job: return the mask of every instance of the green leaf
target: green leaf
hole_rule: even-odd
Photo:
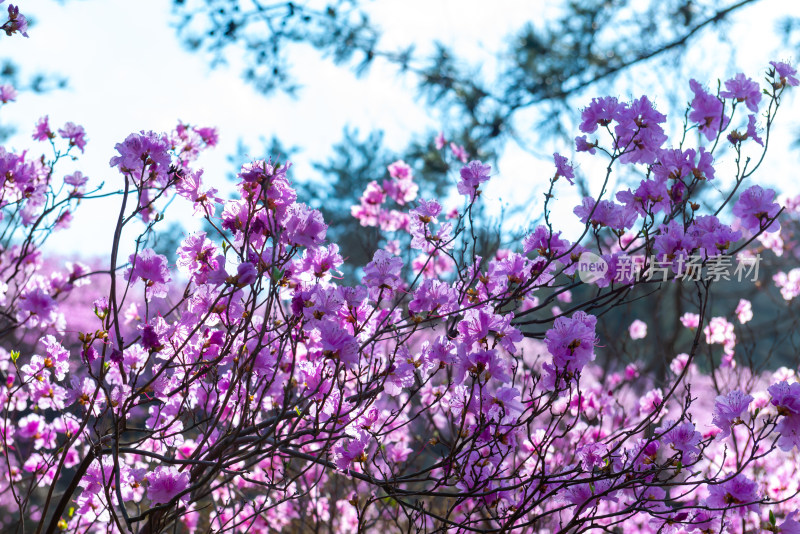
[[[769,520],[771,525],[775,526],[776,524],[776,519],[773,511],[771,509],[769,512]]]
[[[10,354],[11,359],[14,364],[16,364],[16,362],[20,356],[20,352],[16,350],[12,350]]]

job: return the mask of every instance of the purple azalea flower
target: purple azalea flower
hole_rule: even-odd
[[[593,98],[591,102],[583,111],[581,115],[582,121],[579,127],[582,132],[587,133],[592,133],[597,130],[597,126],[608,126],[611,122],[617,118],[617,114],[623,106],[618,101],[616,97]]]
[[[794,382],[789,384],[786,380],[772,385],[768,388],[768,392],[772,397],[771,403],[776,406],[780,415],[784,416],[776,426],[776,430],[781,436],[778,441],[778,445],[783,451],[788,451],[796,446],[800,449],[800,383]]]
[[[763,229],[767,220],[775,217],[780,211],[780,205],[773,201],[775,197],[775,191],[771,189],[764,189],[757,185],[753,185],[742,193],[733,208],[733,214],[740,218],[742,223],[743,227],[753,232],[757,232]],[[780,226],[776,220],[766,228],[766,232],[774,232],[780,230]]]
[[[237,274],[236,278],[237,282],[237,286],[242,287],[255,283],[258,278],[258,273],[254,264],[249,262],[242,262],[237,267]]]
[[[696,245],[694,238],[690,235],[685,233],[682,222],[673,219],[666,227],[662,227],[661,233],[655,237],[654,244],[654,248],[658,253],[660,258],[664,258],[667,260],[674,260],[674,259],[688,256],[694,249]]]
[[[588,142],[588,141],[585,135],[575,137],[576,151],[581,152],[588,152],[593,155],[596,154],[596,150],[597,144]]]
[[[702,436],[693,423],[687,421],[676,425],[675,421],[671,420],[666,420],[654,431],[658,434],[663,433],[662,440],[674,450],[681,452],[683,460],[693,462],[699,455],[701,451],[699,447]]]
[[[71,122],[67,122],[64,127],[58,130],[58,134],[63,138],[69,140],[70,145],[77,146],[83,153],[86,143],[85,136],[85,132],[82,126],[76,125]]]
[[[551,235],[547,227],[543,225],[538,225],[534,231],[523,239],[523,254],[527,255],[534,250],[538,251],[540,255],[560,255],[566,252],[570,247],[570,243],[560,238],[561,232],[557,232]]]
[[[556,173],[555,177],[564,176],[570,184],[574,186],[574,171],[572,166],[569,162],[567,158],[557,153],[553,154],[554,161],[556,168]]]
[[[614,502],[618,500],[614,496],[615,492],[605,493],[613,486],[614,481],[610,479],[601,479],[594,482],[576,483],[571,483],[565,490],[562,498],[566,502],[576,506],[582,511],[589,509],[597,504],[595,495],[603,495],[600,499]]]
[[[125,273],[125,279],[133,282],[141,278],[145,283],[145,294],[148,301],[155,297],[161,298],[166,296],[168,290],[167,283],[171,281],[167,259],[165,256],[157,254],[153,249],[148,248],[144,250],[139,254],[134,254],[129,257],[130,266]]]
[[[57,306],[55,301],[49,293],[43,289],[38,287],[33,287],[23,292],[20,298],[18,318],[22,321],[28,321],[29,326],[33,327],[40,325],[53,324],[57,318]]]
[[[553,327],[546,332],[545,342],[549,351],[553,358],[553,364],[560,370],[565,370],[571,373],[579,371],[590,361],[595,360],[594,347],[597,341],[595,331],[597,318],[578,310],[571,318],[560,317],[555,320]]]
[[[741,413],[748,409],[749,404],[755,399],[750,395],[746,395],[739,390],[735,390],[726,395],[717,396],[711,422],[723,431],[717,435],[717,440],[730,435],[732,425],[740,421]]]
[[[414,297],[408,306],[411,312],[417,314],[424,312],[450,313],[457,304],[458,296],[456,291],[447,284],[435,279],[426,279],[420,285],[414,293]]]
[[[152,472],[147,475],[148,486],[147,491],[147,496],[152,504],[167,503],[189,487],[190,481],[190,475],[187,469],[179,473],[177,468],[173,466],[159,466]],[[187,504],[189,500],[189,495],[185,494],[180,498]]]
[[[620,191],[616,194],[616,199],[628,209],[633,210],[640,215],[647,216],[651,213],[654,214],[664,211],[669,212],[671,204],[669,192],[664,181],[650,180],[642,180],[635,192],[630,190]]]
[[[186,237],[177,251],[178,257],[176,261],[176,265],[179,271],[191,277],[199,285],[207,283],[211,273],[219,268],[219,264],[216,260],[217,256],[217,246],[207,238],[205,232],[200,232]]]
[[[375,252],[373,259],[365,268],[365,273],[362,283],[376,292],[387,289],[390,295],[400,287],[402,283],[400,275],[403,265],[403,260],[382,249],[380,249]]]
[[[800,534],[800,522],[799,522],[793,518],[800,512],[796,510],[789,513],[786,517],[784,522],[780,524],[777,531],[781,534]]]
[[[583,446],[579,449],[577,454],[579,459],[580,459],[582,468],[586,471],[591,472],[595,467],[600,468],[605,465],[604,457],[608,454],[608,449],[607,445],[603,443],[595,442]]]
[[[77,189],[85,186],[88,181],[88,177],[84,176],[80,171],[76,171],[72,174],[64,177],[64,183],[72,186]]]
[[[756,119],[755,115],[751,114],[748,118],[747,137],[753,139],[757,143],[763,147],[764,143],[760,136],[758,134],[756,127]]]
[[[796,414],[790,414],[781,418],[775,428],[776,431],[780,436],[776,444],[784,451],[790,451],[795,447],[800,448],[800,415]]]
[[[458,344],[458,352],[457,361],[454,368],[454,383],[461,384],[466,379],[467,374],[480,381],[487,381],[492,378],[501,383],[506,383],[510,381],[509,371],[507,363],[500,357],[494,349],[469,352],[467,348],[464,344]]]
[[[16,100],[17,95],[17,91],[12,85],[8,84],[0,85],[0,102],[5,103],[11,102]]]
[[[404,361],[397,364],[391,364],[387,371],[386,378],[384,382],[384,391],[391,396],[396,396],[400,394],[404,388],[413,387],[415,375],[415,365]]]
[[[6,32],[7,36],[12,36],[15,32],[19,32],[23,36],[27,38],[29,37],[27,33],[28,26],[28,22],[25,16],[19,13],[19,8],[13,4],[9,4],[8,11],[8,20],[0,29]]]
[[[792,67],[789,63],[771,61],[770,64],[774,69],[780,81],[781,85],[797,86],[800,82],[794,75],[797,73],[796,69]]]
[[[691,111],[689,115],[690,120],[698,124],[698,130],[705,135],[709,141],[713,141],[720,131],[726,128],[729,121],[728,117],[723,116],[723,103],[716,97],[708,93],[696,80],[692,79],[690,82],[690,87],[695,96],[691,103]]]
[[[511,419],[516,419],[518,415],[524,411],[525,407],[517,398],[520,397],[520,392],[515,388],[505,386],[500,388],[488,400],[489,407],[486,415],[489,420],[500,422],[500,421],[507,422]]]
[[[43,366],[44,368],[53,370],[57,380],[63,380],[68,372],[69,368],[70,353],[58,342],[54,336],[47,335],[40,340],[45,347],[47,356],[43,358]]]
[[[166,186],[167,173],[172,162],[169,154],[170,144],[166,135],[150,131],[130,134],[122,143],[118,143],[115,148],[120,154],[111,158],[110,163],[111,167],[119,167],[121,172],[130,174],[137,183],[141,180],[145,182],[152,180],[158,186]]]
[[[471,202],[475,200],[480,184],[488,180],[490,177],[491,165],[485,165],[481,162],[477,160],[473,160],[461,169],[460,174],[461,178],[457,185],[458,192],[463,195],[468,196]]]
[[[340,439],[334,446],[332,452],[332,457],[334,462],[340,469],[345,470],[349,469],[354,462],[363,462],[367,461],[366,449],[369,443],[369,434],[365,432],[358,432],[356,437]]]
[[[695,246],[699,248],[707,257],[718,255],[728,249],[730,245],[738,241],[741,237],[741,232],[732,230],[729,226],[722,224],[715,216],[709,215],[696,217],[687,230],[687,233],[694,242]]]
[[[759,499],[758,486],[756,482],[752,481],[742,474],[740,474],[723,483],[719,484],[708,484],[708,490],[709,494],[706,500],[706,505],[712,508],[727,510],[739,515],[745,515],[750,511],[757,511],[758,507],[756,503]]]
[[[194,132],[198,134],[206,145],[209,147],[213,147],[217,145],[219,138],[219,136],[216,128],[210,127],[195,127]]]
[[[653,174],[658,181],[675,180],[681,180],[691,176],[694,165],[695,151],[691,149],[684,151],[677,149],[666,149],[658,151],[658,159],[656,163],[652,168]]]
[[[581,205],[574,208],[573,212],[579,217],[582,223],[597,226],[606,226],[615,230],[623,230],[630,229],[636,221],[638,215],[635,210],[629,208],[618,204],[610,200],[602,200],[595,204],[595,199],[592,197],[585,197]],[[589,217],[591,213],[591,220]]]
[[[284,235],[290,244],[300,246],[311,247],[319,245],[324,242],[328,226],[324,222],[322,214],[318,210],[309,208],[304,204],[294,204],[288,209],[286,223],[286,231]]]
[[[623,106],[617,114],[619,123],[615,128],[616,142],[616,148],[623,151],[619,162],[626,163],[645,163],[650,164],[655,163],[657,152],[668,137],[660,125],[666,121],[666,116],[658,112],[645,95],[628,105]]]
[[[733,79],[729,79],[725,83],[726,90],[720,92],[720,96],[727,98],[731,98],[735,99],[739,102],[744,102],[749,110],[754,113],[758,113],[758,107],[761,97],[761,91],[758,83],[747,77],[742,73],[738,73]]]
[[[335,322],[331,320],[323,320],[319,326],[320,336],[323,355],[326,357],[341,361],[349,368],[358,363],[359,353],[358,355],[359,345],[356,339],[349,333]]]

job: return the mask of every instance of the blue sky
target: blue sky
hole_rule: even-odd
[[[19,8],[37,21],[28,39],[4,39],[3,50],[27,68],[60,73],[69,78],[69,89],[41,95],[22,93],[15,104],[3,107],[3,122],[17,125],[19,132],[6,144],[17,151],[35,146],[29,136],[38,117],[49,114],[53,127],[71,121],[84,125],[89,141],[85,153],[75,165],[96,184],[104,180],[107,189],[117,189],[121,179],[108,165],[116,144],[134,130],[170,131],[179,119],[192,124],[218,126],[222,143],[201,159],[205,180],[222,189],[228,186],[224,177],[231,171],[225,157],[234,152],[239,138],[252,147],[259,147],[259,138],[277,136],[286,145],[304,148],[294,160],[294,177],[300,179],[314,175],[309,162],[324,159],[349,123],[363,132],[383,128],[389,147],[400,151],[413,134],[447,127],[417,100],[414,77],[398,77],[394,68],[379,63],[362,79],[303,48],[293,51],[294,74],[303,87],[296,101],[282,93],[264,99],[241,80],[238,65],[210,71],[206,58],[183,50],[174,31],[168,1],[75,0],[62,3],[51,0],[22,1]],[[417,0],[369,3],[373,18],[383,28],[383,47],[390,49],[416,43],[421,50],[436,38],[466,57],[486,62],[487,70],[509,34],[525,19],[541,20],[548,2],[511,1],[495,2],[444,0],[437,2]],[[779,0],[764,0],[735,19],[728,35],[748,35],[748,44],[732,66],[709,60],[724,43],[706,42],[697,60],[709,63],[709,80],[742,71],[754,75],[760,73],[770,59],[791,57],[779,48],[774,33],[775,15],[785,9]],[[503,198],[533,198],[517,190],[534,191],[552,175],[552,162],[543,157],[566,146],[537,146],[533,155],[510,143],[500,162],[502,173],[487,192],[486,201],[498,204]],[[77,213],[73,228],[54,243],[57,251],[102,254],[109,248],[118,199],[113,198]],[[787,146],[798,130],[797,98],[790,98],[779,120],[775,144],[770,167],[761,175],[768,184],[796,183],[797,152],[787,153]],[[653,80],[643,79],[639,88],[635,79],[619,86],[622,97],[652,90]],[[562,208],[569,211],[576,202],[564,191]],[[59,174],[74,170],[66,164]]]

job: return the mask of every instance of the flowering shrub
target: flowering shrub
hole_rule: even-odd
[[[569,241],[555,228],[549,205],[558,188],[575,178],[573,165],[558,153],[541,223],[513,248],[487,260],[477,256],[471,213],[492,178],[491,167],[450,146],[464,207],[444,213],[439,200],[419,198],[412,166],[400,161],[388,165],[389,180],[370,183],[352,214],[387,235],[355,286],[337,284],[336,274],[344,261],[336,244],[326,242],[327,227],[320,213],[299,201],[288,177],[289,165],[262,159],[241,167],[236,198],[221,200],[193,165],[199,152],[217,143],[216,131],[180,124],[172,133],[135,132],[116,146],[121,200],[108,271],[103,275],[78,264],[47,274],[40,248],[44,238],[69,222],[69,213],[94,197],[81,173],[60,177],[57,164],[88,142],[82,128],[70,122],[53,133],[46,117],[37,122],[32,139],[52,145],[52,158],[0,151],[4,231],[1,264],[4,349],[0,350],[2,459],[0,463],[0,522],[19,531],[109,532],[334,530],[338,532],[384,531],[655,532],[796,532],[798,479],[794,447],[800,447],[800,384],[793,370],[759,373],[737,364],[737,327],[725,317],[709,317],[709,300],[723,257],[747,257],[749,242],[780,231],[775,193],[750,183],[757,166],[739,165],[730,193],[710,209],[701,208],[705,185],[716,178],[714,157],[725,142],[738,162],[751,153],[760,162],[784,91],[798,83],[789,64],[772,63],[765,88],[740,73],[715,96],[695,81],[685,135],[670,148],[662,114],[646,96],[626,103],[611,97],[594,99],[583,111],[577,150],[603,160],[608,170],[597,198],[585,198],[573,213],[585,226],[580,240]],[[670,284],[690,284],[697,296],[680,320],[693,339],[669,366],[669,376],[658,381],[633,365],[607,370],[593,363],[605,342],[598,329],[603,314],[639,287],[658,291]],[[193,233],[182,240],[174,266],[150,247],[168,195],[189,203],[214,231]],[[96,277],[92,324],[76,334],[64,327],[72,290]],[[636,187],[610,194],[611,171],[632,166],[646,175]],[[147,224],[126,264],[120,258],[121,245],[136,218]],[[798,276],[783,273],[776,281],[788,299],[798,294]],[[649,343],[648,324],[638,319],[630,325],[629,339]],[[749,300],[729,312],[743,325],[753,318]],[[704,373],[697,365],[701,347],[714,365]],[[698,130],[698,147],[688,148],[686,132]],[[24,31],[24,17],[13,11],[16,31]],[[711,276],[693,280],[690,266]],[[727,224],[724,208],[731,203],[734,219]],[[555,299],[569,309],[549,308]]]

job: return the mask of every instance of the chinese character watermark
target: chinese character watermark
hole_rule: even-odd
[[[665,282],[672,279],[683,281],[748,281],[757,282],[761,257],[758,253],[753,256],[740,256],[720,255],[707,257],[699,255],[682,255],[671,258],[651,256],[646,261],[644,256],[618,256],[608,261],[602,257],[590,252],[584,252],[579,259],[577,267],[577,274],[584,283],[593,283],[604,278],[618,283],[629,284],[639,281],[648,281]]]
[[[674,274],[674,279],[689,281],[749,281],[756,282],[758,278],[761,255],[757,254],[753,256],[737,256],[721,255],[705,257],[699,255],[681,256],[670,259],[664,257],[660,259],[655,256],[650,256],[645,269],[643,258],[628,258],[624,261],[618,261],[614,278],[617,282],[628,283],[641,280],[667,282]]]

